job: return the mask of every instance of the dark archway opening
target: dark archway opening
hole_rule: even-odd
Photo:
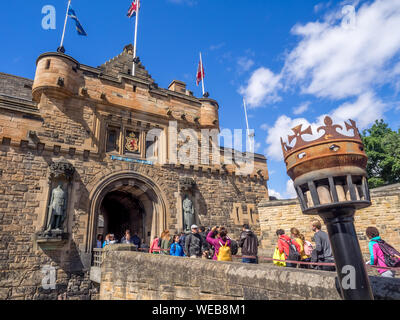
[[[137,234],[142,240],[145,236],[144,231],[144,221],[145,211],[142,203],[130,193],[125,191],[115,191],[106,195],[101,206],[101,211],[104,221],[103,235],[110,234],[110,233],[114,234],[117,240],[120,241],[124,235],[126,230],[130,230],[132,235]]]

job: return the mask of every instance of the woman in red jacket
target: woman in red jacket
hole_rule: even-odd
[[[285,260],[288,260],[290,249],[289,245],[292,244],[296,247],[297,252],[300,254],[301,248],[299,244],[295,241],[292,241],[292,240],[289,236],[285,235],[285,231],[281,229],[277,230],[276,234],[278,237],[278,246],[279,252],[280,254],[285,253]],[[290,263],[286,263],[286,267],[290,267],[295,268],[297,267],[297,264]]]
[[[150,251],[148,252],[155,254],[160,254],[160,249],[161,249],[158,244],[159,240],[160,239],[156,236],[153,241],[150,247]]]

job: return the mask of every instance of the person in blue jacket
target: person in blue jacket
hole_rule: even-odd
[[[184,251],[182,247],[179,243],[180,236],[179,235],[175,235],[173,239],[174,239],[174,243],[171,245],[170,250],[170,255],[172,256],[176,256],[181,257],[185,256]]]

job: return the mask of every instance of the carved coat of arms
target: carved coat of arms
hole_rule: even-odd
[[[132,152],[139,152],[139,140],[135,133],[133,133],[133,132],[129,134],[126,139],[126,143],[125,147],[127,151]]]

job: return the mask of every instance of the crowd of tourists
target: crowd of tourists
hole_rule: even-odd
[[[133,244],[137,246],[139,249],[142,245],[142,242],[140,238],[135,233],[132,237],[130,230],[126,230],[125,233],[120,242],[116,238],[114,234],[107,234],[104,240],[103,239],[103,235],[99,234],[97,238],[97,248],[103,248],[109,245],[120,243],[121,244]]]
[[[314,233],[312,240],[314,245],[301,234],[297,228],[290,228],[290,236],[286,235],[284,230],[280,229],[276,231],[277,243],[273,257],[275,265],[283,267],[313,269],[329,271],[335,271],[334,259],[329,238],[327,233],[321,230],[322,226],[320,221],[316,220],[312,224],[311,228]],[[400,253],[381,238],[377,227],[368,227],[366,230],[366,235],[370,241],[369,242],[370,259],[365,264],[382,268],[377,268],[378,273],[383,277],[395,278],[395,272],[387,268],[395,268],[400,267]]]
[[[207,259],[219,261],[232,261],[232,256],[236,255],[240,246],[245,257],[241,260],[245,263],[259,263],[257,258],[259,242],[258,238],[251,230],[249,225],[245,224],[239,239],[235,240],[229,237],[227,228],[222,226],[215,226],[207,230],[204,226],[200,227],[196,225],[191,225],[191,233],[187,234],[183,232],[180,234],[171,235],[169,230],[165,230],[160,236],[155,236],[149,247],[143,243],[137,235],[131,236],[130,230],[126,230],[125,235],[120,242],[115,238],[114,234],[107,234],[104,240],[102,235],[98,235],[97,242],[97,248],[103,248],[109,245],[118,243],[125,244],[133,244],[137,246],[140,251],[155,254],[169,255],[179,257],[187,257],[195,259]]]
[[[308,269],[312,268],[327,271],[335,271],[335,266],[324,265],[326,263],[334,263],[334,260],[328,234],[321,230],[322,226],[320,221],[316,220],[312,224],[311,228],[314,233],[313,239],[309,239],[314,242],[314,245],[304,237],[297,228],[290,228],[290,236],[285,234],[284,230],[280,229],[275,232],[278,238],[277,243],[273,258],[276,265],[294,268],[298,267]],[[307,264],[299,264],[295,262],[308,262],[317,263],[317,265]],[[294,261],[292,262],[285,262],[287,261]],[[323,262],[324,264],[318,265]]]
[[[259,242],[258,238],[250,229],[249,225],[245,224],[239,239],[235,240],[229,237],[227,228],[222,226],[217,226],[207,229],[203,226],[199,227],[196,225],[191,225],[191,233],[187,234],[183,233],[171,236],[168,230],[164,231],[160,237],[155,237],[150,247],[150,253],[155,254],[162,254],[181,257],[188,257],[194,259],[208,259],[218,261],[232,261],[232,256],[236,255],[239,247],[242,249],[242,254],[250,256],[253,258],[242,258],[243,263],[258,263],[257,259]]]
[[[229,237],[227,227],[217,226],[208,229],[195,225],[191,225],[191,233],[187,234],[183,232],[179,234],[171,235],[169,230],[165,230],[161,235],[154,238],[150,246],[146,245],[135,233],[132,237],[130,230],[126,230],[124,237],[119,242],[113,234],[107,234],[104,240],[102,234],[97,237],[97,248],[102,248],[116,243],[133,244],[143,252],[181,257],[188,257],[194,259],[208,259],[218,261],[232,261],[232,257],[238,254],[238,248],[241,248],[242,263],[258,264],[258,254],[259,240],[248,224],[244,224],[239,239],[235,240]],[[314,234],[309,242],[300,231],[294,227],[290,229],[290,235],[286,235],[284,229],[276,230],[277,242],[273,257],[273,264],[283,267],[311,269],[330,271],[336,271],[335,263],[328,234],[322,230],[322,226],[320,220],[315,220],[310,227]],[[388,268],[400,267],[400,253],[382,239],[377,228],[369,226],[366,231],[366,235],[370,241],[369,245],[370,259],[365,263],[375,267],[382,277],[395,277],[395,272]]]

